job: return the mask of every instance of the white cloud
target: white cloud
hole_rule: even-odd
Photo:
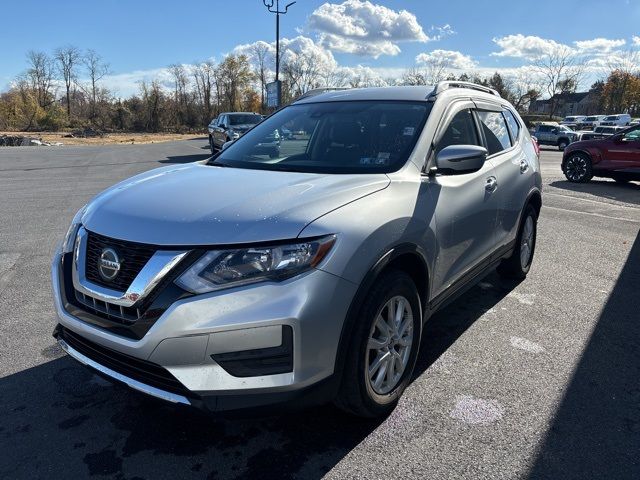
[[[633,36],[632,38],[632,42],[634,46],[640,47],[640,36]]]
[[[457,32],[453,30],[450,24],[446,24],[442,26],[432,26],[430,32],[436,34],[431,37],[432,40],[440,40],[448,36],[455,35]]]
[[[608,39],[600,37],[591,40],[577,41],[573,42],[579,51],[586,53],[605,54],[625,45],[626,41],[623,39]]]
[[[416,63],[421,64],[431,64],[435,63],[443,66],[444,68],[458,70],[473,70],[478,65],[471,57],[458,51],[444,50],[437,49],[429,53],[421,53],[415,57]]]
[[[140,93],[140,86],[142,82],[150,82],[155,80],[168,89],[172,81],[168,68],[157,68],[145,70],[137,70],[130,72],[107,75],[100,82],[116,96],[124,98]]]
[[[550,39],[546,39],[536,36],[525,36],[521,34],[516,34],[492,39],[502,50],[498,52],[491,53],[491,56],[523,58],[529,60],[533,60],[552,52],[559,48],[571,48]]]
[[[405,10],[396,11],[382,5],[374,4],[368,1],[352,0],[347,0],[340,4],[326,3],[315,10],[308,19],[308,28],[319,32],[320,42],[331,50],[365,56],[377,58],[381,55],[397,55],[401,52],[398,42],[426,42],[430,40],[417,20],[415,15]]]

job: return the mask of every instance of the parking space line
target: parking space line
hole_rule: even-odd
[[[544,209],[550,209],[582,214],[594,216],[607,219],[623,221],[640,224],[640,221],[627,218],[617,217],[606,215],[591,212],[587,212],[576,210],[567,209],[559,207],[554,207],[546,205],[542,205]]]
[[[639,209],[640,208],[627,204],[623,205],[606,202],[600,201],[598,200],[588,199],[576,196],[568,195],[552,192],[546,192],[545,190],[544,194],[545,196],[549,195],[556,196],[573,199],[604,205],[621,208]],[[615,201],[615,199],[609,199]],[[620,201],[623,202],[625,201]]]

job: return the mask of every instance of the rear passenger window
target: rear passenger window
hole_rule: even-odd
[[[511,137],[513,141],[514,146],[519,135],[520,125],[511,111],[507,110],[504,110],[503,113],[511,133]]]
[[[484,111],[478,111],[478,113],[483,131],[487,142],[487,147],[489,155],[495,154],[510,147],[511,146],[509,134],[504,118],[500,112]]]
[[[436,151],[437,152],[448,146],[455,145],[480,145],[478,139],[475,122],[471,111],[467,109],[459,112],[455,115],[438,143]]]

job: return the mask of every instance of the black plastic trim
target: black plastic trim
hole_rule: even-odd
[[[288,373],[293,371],[293,330],[291,326],[287,325],[282,325],[282,342],[280,346],[225,353],[213,354],[210,357],[215,361],[226,371],[231,375],[238,377],[250,377]]]

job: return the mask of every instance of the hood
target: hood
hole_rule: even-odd
[[[270,241],[295,238],[308,223],[333,210],[364,196],[385,188],[390,182],[385,174],[334,175],[242,169],[208,166],[199,163],[161,168],[139,175],[114,186],[100,194],[90,202],[82,219],[83,225],[90,231],[114,238],[143,243],[178,246],[228,244]]]
[[[229,128],[230,129],[234,131],[242,132],[246,132],[249,129],[255,126],[257,124],[240,124],[236,125],[230,125]]]

